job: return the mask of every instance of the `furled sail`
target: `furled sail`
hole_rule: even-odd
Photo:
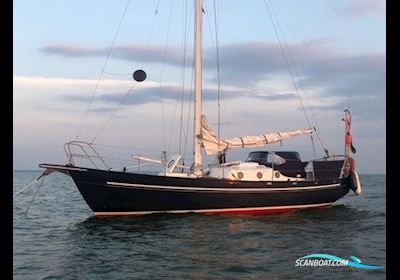
[[[296,136],[307,134],[313,131],[310,129],[301,129],[292,131],[280,132],[264,134],[260,136],[248,136],[238,137],[227,139],[218,138],[217,134],[213,130],[211,126],[204,115],[202,115],[202,120],[201,134],[203,146],[205,150],[208,155],[212,155],[224,150],[229,149],[242,148],[249,147],[260,147],[265,145],[275,143]]]

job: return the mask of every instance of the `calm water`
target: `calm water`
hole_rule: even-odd
[[[296,259],[312,253],[322,253],[336,255],[347,259],[355,255],[365,264],[386,266],[386,184],[384,175],[361,175],[364,194],[357,198],[352,192],[330,208],[307,210],[295,213],[265,216],[209,216],[196,214],[166,215],[154,215],[138,217],[96,218],[81,197],[72,180],[63,174],[52,174],[46,178],[26,217],[25,212],[36,190],[36,185],[14,199],[14,222],[13,259],[14,279],[207,279],[386,279],[386,269],[370,271],[340,267],[295,267]],[[14,193],[38,176],[40,172],[14,172]]]

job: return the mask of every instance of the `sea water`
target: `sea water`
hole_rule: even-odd
[[[162,214],[134,217],[95,217],[84,201],[71,178],[63,174],[53,173],[45,179],[32,203],[38,184],[16,197],[13,202],[13,279],[224,279],[386,279],[386,175],[360,175],[364,193],[358,197],[351,192],[329,208],[311,209],[285,214],[255,216],[247,215]],[[328,254],[351,260],[349,256],[356,256],[363,264],[381,266],[385,268],[373,270],[345,267],[312,267],[296,266],[296,260],[310,254]],[[15,193],[42,173],[15,171],[13,186]],[[29,212],[25,213],[30,204]]]

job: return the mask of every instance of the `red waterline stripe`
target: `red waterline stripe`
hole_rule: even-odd
[[[213,214],[222,214],[220,215],[229,214],[251,214],[255,215],[260,214],[272,214],[290,212],[308,208],[318,208],[327,207],[331,205],[331,203],[322,203],[320,204],[299,205],[283,206],[257,207],[241,208],[212,209],[190,210],[178,210],[156,211],[149,211],[115,212],[93,212],[97,216],[126,216],[130,215],[135,216],[151,214],[166,213],[180,214],[185,213],[190,213]]]

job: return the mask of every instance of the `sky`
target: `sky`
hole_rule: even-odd
[[[38,163],[67,163],[62,144],[75,140],[128,147],[130,153],[159,158],[160,151],[167,150],[171,154],[183,151],[187,162],[191,160],[192,131],[192,107],[193,1],[176,0],[122,1],[88,0],[30,1],[14,0],[13,23],[13,166],[15,170],[38,169]],[[386,3],[381,0],[279,0],[204,0],[203,29],[203,112],[216,130],[218,121],[218,76],[220,83],[220,135],[224,138],[306,128],[308,124],[300,103],[296,87],[298,88],[312,125],[318,128],[324,145],[331,154],[343,154],[344,144],[343,112],[347,107],[352,111],[353,144],[358,152],[354,155],[359,173],[386,173]],[[314,158],[313,150],[309,136],[301,136],[264,148],[272,150],[298,150],[305,161]],[[142,84],[132,80],[132,73],[138,69],[146,70],[147,78]],[[228,153],[228,159],[244,160],[250,149]],[[317,158],[324,156],[322,146],[314,135]]]

